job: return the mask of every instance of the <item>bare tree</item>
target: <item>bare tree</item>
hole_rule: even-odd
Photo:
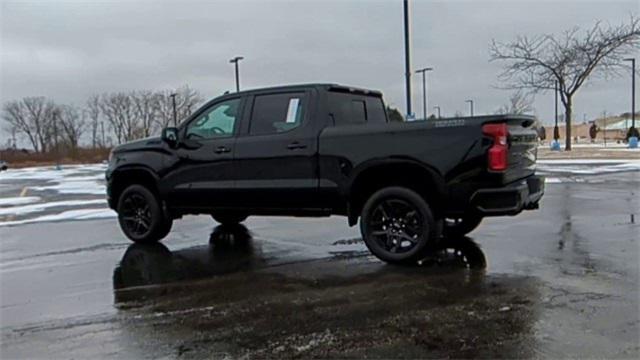
[[[159,92],[156,97],[156,122],[159,128],[163,128],[173,125],[173,106],[171,94],[176,93],[176,105],[177,121],[179,122],[192,114],[196,110],[198,105],[202,102],[202,98],[199,92],[187,86],[184,86],[174,91],[167,90]]]
[[[148,90],[144,90],[131,93],[131,95],[135,108],[135,112],[137,127],[137,137],[149,137],[153,131],[155,108],[157,100],[156,99],[158,95]]]
[[[31,120],[22,101],[9,101],[4,104],[2,117],[7,123],[6,129],[12,129],[12,130],[25,135],[37,153],[40,149],[39,143],[35,131],[30,120]]]
[[[497,110],[496,113],[501,114],[514,114],[519,115],[533,112],[533,98],[519,89],[510,96],[508,104],[504,105]]]
[[[9,124],[9,126],[14,128],[19,132],[26,136],[36,152],[46,152],[51,142],[51,134],[50,127],[55,106],[51,101],[43,97],[27,97],[17,101],[10,101],[4,104],[3,109],[3,117]]]
[[[504,71],[499,75],[499,80],[507,82],[506,88],[517,89],[525,89],[536,93],[554,89],[557,80],[561,100],[565,111],[566,125],[566,150],[571,150],[571,126],[573,98],[578,90],[596,70],[607,76],[617,74],[624,56],[637,49],[640,42],[640,25],[638,19],[631,16],[630,21],[617,26],[605,25],[598,21],[591,29],[582,32],[578,27],[564,32],[560,35],[545,35],[532,37],[520,36],[512,43],[502,43],[492,40],[490,61],[502,61],[506,63]]]
[[[72,106],[66,105],[62,105],[58,107],[57,123],[59,135],[64,145],[66,145],[70,150],[75,151],[79,145],[79,141],[85,129],[85,125],[86,123],[84,113]]]
[[[91,140],[92,148],[96,148],[99,143],[103,146],[101,139],[98,135],[99,130],[100,126],[100,117],[101,113],[100,106],[100,95],[93,95],[88,98],[86,105],[86,113],[88,118],[91,134]]]
[[[135,139],[138,128],[135,105],[131,95],[127,93],[119,92],[117,93],[103,94],[100,99],[100,108],[104,116],[109,123],[115,135],[118,144]]]

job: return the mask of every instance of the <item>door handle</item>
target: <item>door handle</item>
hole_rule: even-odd
[[[228,148],[224,146],[218,146],[214,152],[217,154],[225,153],[229,153],[231,150]]]
[[[296,141],[288,145],[287,148],[290,150],[300,149],[304,149],[308,147],[307,146]]]

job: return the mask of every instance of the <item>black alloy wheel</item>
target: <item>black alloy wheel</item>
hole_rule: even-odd
[[[381,201],[373,211],[372,217],[370,225],[371,229],[370,233],[381,247],[392,253],[401,253],[408,252],[417,245],[418,240],[424,229],[423,220],[415,206],[402,199],[392,198]]]
[[[378,191],[368,200],[363,209],[361,221],[361,231],[366,244],[370,251],[381,260],[391,263],[402,264],[415,264],[421,259],[428,249],[437,239],[437,229],[429,206],[422,197],[410,189],[399,187],[389,187]]]
[[[128,194],[123,200],[123,204],[121,208],[121,219],[127,229],[127,232],[132,234],[138,237],[143,236],[149,232],[152,222],[149,203],[147,201],[141,194],[134,192]]]
[[[170,231],[172,224],[172,220],[166,217],[156,196],[149,190],[141,185],[131,185],[124,190],[119,199],[117,209],[119,222],[122,230],[127,237],[131,240],[138,243],[153,243],[165,237]]]

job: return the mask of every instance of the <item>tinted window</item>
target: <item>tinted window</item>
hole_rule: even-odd
[[[255,97],[251,117],[249,133],[253,135],[259,135],[270,134],[288,131],[297,127],[301,124],[303,117],[304,110],[303,106],[305,93],[280,93],[282,94],[259,95]]]
[[[351,105],[351,115],[349,121],[353,123],[365,123],[367,120],[367,111],[365,102],[360,100],[352,100]]]
[[[363,124],[364,123],[386,123],[386,115],[383,104],[382,99],[378,97],[336,92],[329,92],[330,110],[333,116],[335,125]]]
[[[187,138],[198,138],[209,139],[219,137],[225,137],[233,135],[236,121],[239,113],[240,99],[232,99],[214,105],[208,109],[195,120],[190,123],[187,130]]]
[[[385,108],[383,102],[381,98],[373,97],[367,97],[367,121],[370,123],[387,123]]]

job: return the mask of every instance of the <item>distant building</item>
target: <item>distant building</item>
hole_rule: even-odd
[[[607,141],[613,141],[624,140],[627,132],[630,127],[632,122],[630,118],[611,117],[605,119],[603,118],[594,120],[598,128],[598,132],[596,137],[596,141],[599,142],[603,141],[605,136],[606,136]],[[590,142],[589,129],[594,121],[589,121],[584,123],[574,124],[572,125],[571,134],[572,138],[577,138],[579,143],[582,142]],[[561,139],[565,140],[566,128],[565,124],[558,124],[560,140]],[[547,137],[553,136],[553,124],[547,128]]]

